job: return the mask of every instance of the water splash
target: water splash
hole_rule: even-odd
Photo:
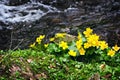
[[[53,12],[58,11],[56,8],[46,5],[43,4],[38,2],[34,2],[34,0],[32,0],[33,2],[22,5],[16,6],[10,6],[6,5],[1,2],[0,3],[0,21],[4,22],[5,23],[10,22],[8,23],[23,22],[28,21],[26,22],[30,21],[34,21],[39,19],[43,16],[50,12]],[[8,0],[4,0],[5,4],[7,1]]]

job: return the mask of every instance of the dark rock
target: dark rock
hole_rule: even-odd
[[[30,0],[9,0],[7,4],[11,6],[16,6],[24,4],[30,2]]]
[[[46,38],[52,37],[55,33],[60,32],[66,32],[75,35],[77,35],[77,30],[83,31],[86,27],[90,27],[94,29],[94,32],[100,35],[101,37],[101,39],[105,40],[110,44],[108,45],[112,46],[115,44],[116,44],[120,45],[120,0],[25,0],[21,2],[18,0],[15,2],[13,1],[15,0],[9,0],[9,2],[11,1],[10,5],[18,5],[20,6],[28,2],[39,2],[42,4],[34,4],[34,3],[28,7],[25,7],[28,5],[24,5],[25,9],[20,11],[18,9],[14,9],[7,11],[13,14],[18,14],[22,16],[21,21],[16,22],[14,23],[0,20],[0,49],[10,48],[13,49],[22,48],[20,49],[28,48],[29,44],[35,41],[35,38],[41,34],[45,34],[46,36]],[[38,13],[36,12],[40,10],[45,14],[46,15],[44,15],[38,19],[32,20],[24,21],[27,16],[32,14],[33,15],[37,15],[42,13]],[[48,39],[43,40],[45,41],[48,42]],[[5,20],[9,18],[8,16]],[[11,32],[12,34],[12,39],[11,36]]]
[[[43,4],[48,5],[52,5],[52,6],[57,8],[61,10],[67,9],[69,6],[70,8],[72,1],[74,4],[73,0],[34,0],[32,1],[41,2]]]
[[[0,26],[0,48],[1,50],[8,49],[10,48],[11,36],[11,30],[5,28]]]
[[[114,2],[111,8],[111,11],[118,10],[120,9],[120,3],[119,2],[115,2],[115,4]]]

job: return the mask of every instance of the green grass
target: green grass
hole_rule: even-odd
[[[94,60],[94,64],[91,60],[91,62],[79,61],[75,60],[74,58],[69,56],[67,53],[63,53],[63,55],[60,55],[60,53],[51,54],[40,51],[30,50],[32,49],[28,49],[24,50],[8,51],[5,52],[1,51],[0,54],[0,80],[25,80],[29,79],[38,80],[89,80],[91,77],[96,76],[94,77],[100,76],[101,80],[119,80],[120,78],[120,66],[119,62],[112,65],[111,66],[111,62],[106,62],[102,61],[96,62]],[[105,68],[101,69],[100,70],[100,66],[101,64],[105,64]],[[56,54],[58,55],[55,55]],[[115,65],[116,64],[118,65]]]

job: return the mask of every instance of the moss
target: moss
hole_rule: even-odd
[[[9,52],[5,52],[1,60],[0,64],[0,79],[3,80],[9,79],[10,80],[16,79],[19,80],[33,79],[48,80],[55,79],[59,80],[63,79],[70,80],[77,80],[75,79],[85,80],[89,78],[93,75],[97,73],[104,79],[103,76],[106,76],[105,72],[106,73],[108,72],[113,75],[112,77],[117,79],[120,76],[115,74],[120,72],[116,69],[118,69],[120,65],[116,65],[116,68],[110,66],[106,64],[107,67],[106,68],[104,71],[101,71],[99,67],[102,63],[101,62],[97,63],[99,62],[90,63],[92,62],[85,63],[83,62],[79,62],[75,60],[71,59],[71,57],[67,56],[67,54],[60,56],[59,57],[52,54],[45,53],[41,51],[41,52],[36,51],[34,50],[29,49],[25,50],[22,50],[10,51],[10,54]],[[109,72],[112,71],[116,73],[114,74],[115,73]],[[1,56],[2,52],[0,55]],[[108,70],[107,68],[108,66]]]

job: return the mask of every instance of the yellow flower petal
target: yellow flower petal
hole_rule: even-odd
[[[47,48],[48,46],[48,44],[44,44],[44,47]]]
[[[111,49],[112,50],[109,50],[107,55],[111,56],[112,58],[115,54],[115,51]]]
[[[38,37],[42,40],[45,36],[46,35],[41,35]]]
[[[34,47],[35,45],[35,43],[34,43],[29,46],[30,47]]]
[[[54,38],[50,38],[50,41],[54,41],[56,39]]]
[[[120,46],[119,48],[116,44],[113,48],[113,50],[118,51],[120,48]]]
[[[38,43],[42,41],[41,40],[38,36],[36,39],[36,43],[37,41]]]
[[[107,48],[108,48],[108,43],[107,43],[104,41],[99,41],[99,45],[101,50],[103,50]]]
[[[75,51],[71,50],[67,53],[70,55],[74,57],[77,55]]]
[[[82,48],[80,48],[79,51],[80,55],[85,55],[85,50]]]
[[[86,49],[92,46],[90,45],[92,44],[87,43],[84,43],[84,48]]]
[[[65,33],[58,33],[54,36],[57,38],[65,38],[63,37],[67,34]]]
[[[63,41],[62,40],[59,44],[59,47],[62,47],[63,49],[64,50],[68,48],[67,42]]]
[[[82,40],[81,39],[77,41],[76,42],[76,46],[79,50],[81,48],[82,44]]]
[[[86,36],[84,37],[88,37],[92,34],[93,30],[89,27],[85,29],[87,30],[82,33]]]

